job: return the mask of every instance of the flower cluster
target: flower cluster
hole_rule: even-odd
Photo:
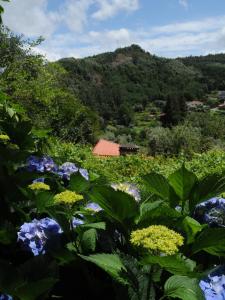
[[[18,233],[18,241],[22,241],[25,248],[32,251],[35,256],[40,254],[44,254],[45,252],[45,246],[48,239],[62,233],[62,231],[58,223],[52,219],[48,218],[44,218],[40,220],[35,219],[31,221],[33,222],[28,223],[24,223],[20,228],[20,229]]]
[[[133,231],[131,234],[131,243],[136,246],[140,246],[154,254],[161,254],[172,255],[178,252],[178,246],[182,246],[183,244],[183,237],[179,234],[174,231],[169,229],[165,226],[161,225],[153,225],[146,228],[139,230]]]
[[[67,162],[63,164],[58,168],[57,174],[63,179],[69,180],[71,175],[77,172],[78,172],[79,169],[77,168],[75,164],[70,162]]]
[[[54,198],[54,199],[56,203],[73,204],[79,201],[83,200],[83,196],[74,192],[67,190],[65,191],[55,195]]]
[[[0,141],[4,143],[6,143],[10,141],[10,137],[8,135],[4,134],[0,134]]]
[[[221,198],[212,198],[196,206],[194,213],[194,218],[201,223],[206,223],[213,227],[225,227],[225,199]]]
[[[28,186],[31,190],[50,190],[50,186],[42,182],[37,182],[39,181],[35,182],[34,182]]]
[[[11,296],[7,295],[0,295],[0,300],[13,300],[13,298]]]
[[[219,267],[205,278],[200,281],[199,285],[203,292],[206,300],[224,300],[225,298],[225,266],[221,266]]]
[[[35,156],[32,156],[28,158],[27,163],[27,169],[30,171],[34,171],[43,173],[44,172],[50,172],[55,174],[62,178],[64,180],[70,180],[70,176],[75,173],[79,172],[86,180],[89,180],[89,175],[87,170],[82,168],[78,168],[75,164],[70,162],[66,162],[60,166],[58,166],[54,163],[53,159],[47,156],[44,156],[40,158]]]
[[[57,167],[52,158],[48,157],[49,156],[44,156],[40,158],[39,158],[35,156],[30,156],[27,160],[27,169],[32,172],[32,171],[41,172],[41,173],[46,172],[53,172],[57,171]]]
[[[118,190],[126,193],[130,195],[135,198],[136,201],[140,201],[141,199],[140,193],[137,187],[136,186],[136,185],[128,183],[121,183],[117,184],[112,184],[111,186],[114,190]]]

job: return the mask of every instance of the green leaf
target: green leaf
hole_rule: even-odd
[[[2,260],[0,260],[0,288],[1,292],[3,292],[7,294],[11,294],[22,284],[24,284],[24,280],[22,276],[21,276],[16,268],[9,262]]]
[[[148,190],[152,193],[158,196],[162,199],[167,200],[169,199],[169,190],[170,188],[167,179],[163,176],[154,172],[144,176],[143,179],[145,183]]]
[[[170,298],[176,298],[184,300],[204,300],[203,292],[200,289],[198,280],[194,278],[190,278],[186,276],[184,276],[174,275],[167,280],[164,287],[165,292],[165,296],[169,297]]]
[[[162,206],[164,202],[163,200],[157,200],[159,201],[149,202],[145,202],[141,204],[140,209],[140,215],[137,220],[136,223],[138,223],[142,221],[151,217],[153,211],[158,208]]]
[[[144,223],[146,227],[149,224],[149,226],[154,219],[154,221],[159,218],[160,220],[164,218],[168,218],[172,219],[173,218],[178,218],[182,215],[179,212],[174,209],[170,207],[162,200],[157,200],[159,201],[143,203],[140,208],[140,215],[136,221],[136,223]]]
[[[194,219],[188,216],[186,217],[185,217],[182,223],[182,227],[186,233],[187,237],[187,244],[193,243],[196,235],[199,232],[207,225],[202,225]]]
[[[89,188],[90,184],[83,176],[78,173],[71,175],[70,180],[69,187],[68,187],[69,189],[78,193],[84,192],[85,191]]]
[[[126,271],[126,269],[121,260],[119,256],[115,254],[108,254],[102,253],[104,254],[96,254],[88,256],[80,255],[79,256],[85,260],[91,262],[95,264],[106,272],[113,278],[117,281],[123,284],[125,284],[127,283],[125,279],[121,276],[122,271]]]
[[[193,252],[196,253],[202,250],[203,250],[213,255],[221,256],[225,256],[225,228],[206,228],[195,240],[195,242],[193,246]]]
[[[194,188],[190,203],[191,210],[193,211],[195,207],[197,204],[216,196],[220,195],[221,193],[225,192],[225,178],[224,174],[220,175],[221,174],[214,174],[207,176],[200,181],[198,185]]]
[[[176,254],[178,255],[166,256],[148,256],[144,258],[141,262],[143,264],[157,264],[169,272],[173,274],[180,275],[188,275],[188,274],[193,272],[196,266],[196,263],[192,260],[191,260],[180,254]]]
[[[105,230],[106,228],[106,223],[104,222],[100,222],[96,223],[93,223],[83,224],[78,227],[82,228],[92,228]]]
[[[91,193],[88,194],[89,198],[94,202],[98,203],[104,210],[109,216],[120,222],[122,222],[127,219],[129,219],[136,216],[138,212],[138,205],[134,198],[131,196],[125,193],[120,191],[116,191],[112,188],[111,187],[107,187],[101,186],[103,187],[94,187]]]
[[[82,249],[85,251],[94,251],[96,247],[97,233],[96,229],[91,228],[83,233],[81,241]]]
[[[45,278],[35,282],[31,282],[22,286],[16,290],[16,296],[23,300],[35,300],[40,296],[51,290],[51,289],[57,281],[56,279],[52,278]]]
[[[182,201],[187,200],[194,186],[197,181],[197,178],[195,174],[187,170],[184,165],[181,168],[174,173],[169,176],[169,183],[173,188],[175,192]]]
[[[36,195],[36,205],[39,212],[40,213],[41,213],[45,212],[47,207],[54,206],[54,194],[51,193],[46,191],[42,191],[44,192],[38,192]]]

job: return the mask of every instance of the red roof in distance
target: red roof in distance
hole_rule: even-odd
[[[94,155],[103,156],[120,156],[120,145],[116,143],[102,139],[101,138],[92,151]]]

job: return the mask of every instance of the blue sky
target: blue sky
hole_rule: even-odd
[[[174,57],[190,55],[204,55],[210,53],[225,52],[225,0],[13,0],[9,3],[4,4],[5,8],[4,23],[15,32],[22,33],[27,37],[32,38],[42,36],[46,39],[36,50],[51,60],[55,60],[64,57],[83,57],[114,50],[119,47],[127,46],[134,43],[153,54],[168,57]]]

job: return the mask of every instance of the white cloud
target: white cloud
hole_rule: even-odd
[[[188,9],[188,0],[179,0],[179,4],[185,8],[186,9]]]
[[[139,0],[99,0],[95,1],[97,2],[99,6],[99,10],[98,10],[92,14],[92,17],[95,19],[100,20],[104,20],[115,15],[119,12],[122,11],[126,11],[128,12],[137,10],[139,7]]]
[[[81,32],[84,28],[87,23],[88,17],[88,11],[90,7],[94,2],[93,0],[80,0],[76,1],[72,0],[68,0],[65,5],[64,9],[63,10],[63,19],[66,24],[70,30],[77,32]]]
[[[6,8],[5,13],[3,17],[4,22],[11,30],[22,33],[27,36],[37,36],[44,35],[48,37],[56,30],[57,24],[60,18],[59,13],[47,12],[47,0],[14,0],[9,4],[5,4]]]
[[[173,57],[194,54],[203,54],[211,52],[220,52],[224,51],[225,45],[225,16],[221,16],[220,18],[209,18],[191,22],[184,22],[151,28],[143,30],[142,29],[132,30],[128,28],[122,28],[115,30],[90,31],[83,33],[75,33],[77,34],[68,33],[65,35],[57,35],[53,38],[45,43],[41,47],[41,51],[47,53],[48,58],[52,59],[71,56],[78,57],[84,57],[108,51],[112,51],[119,47],[122,47],[130,45],[134,43],[138,44],[144,49],[152,53],[163,56],[168,56]]]
[[[225,50],[225,15],[218,17],[207,18],[188,22],[172,23],[162,26],[132,29],[128,28],[108,28],[96,30],[94,25],[98,22],[122,12],[128,12],[136,10],[139,4],[139,0],[62,0],[62,6],[51,12],[46,8],[50,0],[14,0],[9,4],[5,3],[6,11],[4,18],[4,23],[13,30],[24,34],[29,37],[42,35],[46,37],[46,41],[38,48],[39,53],[46,54],[50,60],[55,60],[60,58],[69,56],[80,57],[88,56],[107,51],[112,51],[119,47],[127,46],[134,43],[138,44],[148,51],[155,54],[166,56],[178,56],[190,54],[203,54],[211,52],[220,52]],[[58,28],[64,33],[59,33]],[[93,27],[93,29],[87,29]]]

